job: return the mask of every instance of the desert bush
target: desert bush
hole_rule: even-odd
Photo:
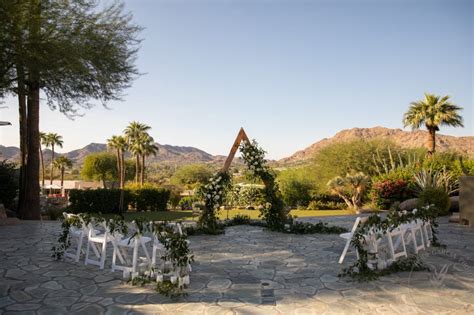
[[[15,164],[7,161],[2,161],[0,164],[0,202],[8,209],[12,210],[16,209],[15,200],[19,188],[18,177],[18,173]]]
[[[418,208],[423,208],[421,207],[433,205],[436,210],[438,215],[448,215],[450,206],[450,200],[447,192],[443,188],[437,187],[428,187],[421,191],[418,197]]]
[[[358,210],[361,205],[364,193],[370,180],[368,176],[361,172],[354,174],[348,174],[344,177],[338,176],[329,181],[327,185],[331,192],[332,193],[342,198],[346,203],[350,209]]]
[[[181,198],[178,204],[178,207],[182,210],[191,210],[193,209],[193,205],[194,203],[199,201],[199,198],[198,198],[194,196],[186,196]]]
[[[285,204],[291,207],[307,207],[311,200],[311,196],[315,188],[313,180],[306,174],[306,169],[298,168],[296,169],[291,169],[283,171],[279,174],[277,179],[282,196]]]
[[[389,209],[393,203],[403,201],[414,196],[413,190],[411,190],[409,182],[402,179],[390,180],[392,179],[384,179],[373,183],[371,190],[371,198],[373,203],[377,208],[382,209]]]
[[[336,210],[343,209],[347,208],[347,204],[345,203],[343,199],[338,196],[334,195],[326,194],[318,194],[313,196],[310,202],[307,207],[307,210]]]

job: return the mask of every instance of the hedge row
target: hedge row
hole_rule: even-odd
[[[119,214],[120,193],[120,189],[98,189],[96,190],[71,190],[69,193],[69,200],[70,204],[68,210],[74,213],[112,213]],[[124,211],[130,208],[139,211],[166,211],[168,202],[170,195],[170,191],[166,189],[156,188],[141,188],[137,189],[124,189]]]

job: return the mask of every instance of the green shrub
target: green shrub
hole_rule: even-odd
[[[199,199],[194,196],[186,196],[182,198],[181,198],[178,204],[178,207],[182,210],[192,210],[193,208],[193,203],[197,202],[198,200]]]
[[[166,211],[168,202],[170,195],[170,191],[166,189],[160,188],[140,188],[138,189],[130,190],[131,204],[134,209],[138,211]]]
[[[238,214],[231,220],[231,225],[246,225],[250,224],[251,220],[250,216],[246,215]]]
[[[291,207],[296,207],[298,208],[307,206],[311,200],[311,196],[313,191],[315,187],[313,181],[309,175],[308,177],[307,168],[295,168],[282,171],[277,177],[279,188],[281,192],[285,204]]]
[[[71,190],[69,194],[69,199],[70,205],[68,209],[75,213],[112,213],[119,214],[120,194],[120,189],[98,189],[96,190]],[[130,207],[138,211],[166,211],[167,205],[171,191],[160,188],[126,188],[124,191],[124,211]]]
[[[421,191],[418,197],[419,198],[418,203],[418,209],[425,206],[434,205],[437,212],[439,216],[447,215],[449,214],[450,202],[449,196],[445,189],[432,187],[428,187]]]
[[[7,209],[14,210],[16,206],[14,201],[17,194],[18,188],[19,190],[18,176],[15,164],[7,161],[2,161],[0,164],[0,201]]]

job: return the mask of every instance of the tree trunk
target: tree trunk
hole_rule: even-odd
[[[54,167],[53,165],[55,153],[54,148],[54,143],[51,144],[52,152],[51,158],[50,171],[50,185],[54,184],[53,183],[53,179]]]
[[[138,154],[136,156],[136,168],[135,181],[138,185],[139,180],[140,164],[140,158]]]
[[[40,219],[39,176],[39,153],[40,143],[39,122],[40,110],[39,112],[40,102],[40,82],[39,73],[34,62],[26,66],[29,74],[28,79],[27,124],[27,153],[26,178],[24,199],[25,201],[20,209],[20,217],[23,219]],[[39,48],[37,46],[40,39],[40,30],[41,2],[38,0],[31,0],[30,17],[29,38],[32,45],[32,51]]]
[[[25,201],[20,209],[20,217],[23,219],[40,219],[39,178],[39,144],[40,140],[39,133],[39,105],[40,101],[39,94],[40,93],[38,84],[29,88],[28,99],[27,138],[27,151],[28,151],[26,168],[27,176],[26,178]]]
[[[22,204],[25,202],[26,180],[27,174],[26,170],[27,156],[27,117],[26,98],[24,84],[23,80],[19,78],[18,83],[18,92],[19,114],[19,123],[20,145],[21,158],[20,161],[19,187],[19,196],[18,209],[22,208]],[[22,77],[20,74],[17,76]]]
[[[142,157],[141,174],[141,178],[140,182],[142,186],[144,184],[144,180],[145,166],[145,156],[143,153]]]
[[[436,145],[436,129],[432,127],[428,128],[429,133],[428,136],[428,155],[431,156],[435,153]]]
[[[121,178],[122,174],[121,169],[120,152],[120,149],[117,148],[116,150],[117,156],[117,175],[119,186],[120,189],[121,187],[121,183],[122,179]]]
[[[126,166],[124,160],[124,154],[122,150],[121,150],[120,154],[121,168],[121,184],[120,184],[122,189],[124,188],[125,180],[126,170]]]
[[[41,142],[40,144],[40,161],[42,173],[42,186],[40,187],[44,188],[45,184],[45,177],[44,160],[43,153],[41,145]]]
[[[61,194],[64,195],[64,184],[63,186],[64,181],[64,177],[65,169],[63,165],[61,168]]]

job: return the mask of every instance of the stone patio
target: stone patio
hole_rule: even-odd
[[[172,314],[316,314],[433,313],[474,314],[474,229],[448,223],[443,217],[440,227],[440,238],[447,246],[447,250],[433,250],[426,258],[433,267],[433,271],[411,273],[405,272],[385,277],[369,283],[357,283],[336,277],[340,270],[337,260],[345,243],[336,235],[290,235],[270,232],[257,227],[239,226],[228,228],[225,235],[215,236],[194,236],[190,238],[196,261],[191,274],[191,284],[186,297],[173,300],[159,295],[150,287],[135,287],[122,282],[120,272],[112,274],[109,267],[102,271],[96,267],[68,262],[56,262],[50,256],[50,249],[60,231],[60,224],[56,222],[22,222],[16,226],[0,226],[0,314],[20,313],[25,314]],[[324,218],[330,223],[351,227],[354,217]],[[444,277],[440,270],[447,265],[448,271]],[[311,218],[305,220],[316,221],[320,218]],[[351,262],[350,255],[346,264]]]

